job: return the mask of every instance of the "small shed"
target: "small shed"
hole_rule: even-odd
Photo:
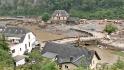
[[[15,65],[17,66],[25,64],[25,56],[23,55],[18,55],[14,57]]]

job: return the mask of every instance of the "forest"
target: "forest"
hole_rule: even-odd
[[[0,0],[0,15],[3,16],[42,16],[44,12],[45,13],[49,13],[50,15],[54,12],[53,11],[58,9],[65,10],[72,16],[83,18],[90,19],[106,19],[104,18],[111,19],[123,19],[124,17],[124,0]]]

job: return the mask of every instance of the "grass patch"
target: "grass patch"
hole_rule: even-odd
[[[111,53],[124,57],[124,52],[120,51],[114,51]]]

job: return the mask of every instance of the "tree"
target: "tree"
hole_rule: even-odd
[[[63,9],[70,13],[73,16],[77,16],[82,18],[91,19],[106,19],[104,18],[111,19],[120,19],[118,18],[123,19],[124,17],[124,1],[122,0],[6,0],[5,5],[4,2],[0,2],[0,15],[9,16],[7,15],[18,16],[22,15],[25,16],[33,16],[31,15],[36,16],[43,15],[44,12],[52,13],[54,10]],[[71,11],[73,10],[74,12]],[[107,11],[108,10],[110,11]]]
[[[48,13],[44,13],[42,17],[42,20],[46,22],[49,20],[50,16]]]
[[[8,52],[1,49],[0,50],[0,66],[5,67],[13,66],[13,61],[11,56]]]
[[[7,51],[9,51],[9,48],[7,43],[6,43],[4,35],[0,35],[0,49]]]
[[[107,24],[104,30],[105,31],[109,34],[111,34],[111,33],[116,31],[117,29],[117,27],[112,24]]]
[[[39,50],[33,50],[32,52],[28,54],[29,58],[28,57],[29,62],[35,61],[37,63],[42,61],[43,60],[43,56],[42,58],[41,54]]]
[[[9,49],[4,37],[4,36],[1,35],[0,38],[0,70],[3,70],[4,68],[13,67],[14,65],[13,59],[12,58],[10,54],[9,53]]]
[[[19,67],[19,69],[26,70],[57,70],[56,63],[55,63],[49,59],[48,59],[44,57],[42,57],[41,52],[38,50],[33,50],[32,52],[28,54],[29,58],[25,59],[28,61],[27,64],[23,65],[24,66]]]

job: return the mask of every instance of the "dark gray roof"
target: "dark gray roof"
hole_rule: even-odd
[[[81,56],[74,61],[72,63],[78,66],[84,65],[82,66],[87,66],[91,64],[91,58],[86,58],[86,57],[82,55],[83,56]]]
[[[6,37],[21,37],[25,35],[27,33],[31,31],[28,30],[23,28],[17,27],[0,27],[0,29],[2,29],[1,33],[2,32]]]
[[[61,14],[61,16],[65,17],[63,16],[68,17],[70,15],[64,10],[55,10],[53,14],[52,13],[52,17],[54,17],[58,14]]]
[[[3,28],[4,29],[6,28],[4,26],[0,26],[0,32],[3,32]]]
[[[23,28],[17,27],[6,27],[4,33],[15,34],[25,34],[29,32],[29,30]]]
[[[0,29],[4,29],[5,27],[4,26],[0,26]]]
[[[49,52],[58,54],[57,57],[58,58],[57,62],[59,63],[63,63],[70,62],[78,66],[80,65],[80,62],[82,58],[84,59],[85,58],[84,62],[83,63],[83,64],[86,63],[84,64],[89,65],[90,64],[93,57],[91,57],[95,54],[91,54],[92,52],[85,48],[74,47],[76,46],[73,44],[59,44],[51,42],[47,42],[49,43],[46,43],[45,47],[43,49],[42,54],[46,54],[44,53]],[[71,62],[70,58],[74,58],[73,59]]]
[[[25,37],[25,35],[23,35],[19,41],[21,43],[24,41]]]
[[[2,27],[1,25],[0,30],[3,30],[1,31],[0,31],[3,35],[4,34],[5,37],[16,37],[20,38],[20,43],[23,42],[23,41],[25,37],[26,33],[31,32],[29,30],[19,27]]]

